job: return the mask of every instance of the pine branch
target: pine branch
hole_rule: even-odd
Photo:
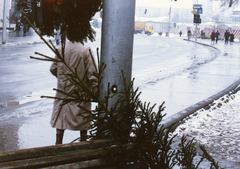
[[[56,59],[40,53],[39,52],[35,52],[35,54],[42,56],[48,59],[37,58],[37,57],[30,56],[31,59],[46,60],[47,61],[57,62],[61,62],[61,61]]]
[[[211,169],[223,169],[219,167],[218,162],[215,161],[206,150],[205,146],[203,145],[199,145],[201,150],[202,150],[203,154],[201,155],[204,159],[205,157],[210,163],[211,161]]]
[[[24,18],[28,23],[34,30],[44,42],[54,53],[56,53],[54,49],[43,37],[37,30],[25,15]]]

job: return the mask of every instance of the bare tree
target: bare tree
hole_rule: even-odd
[[[238,4],[240,0],[220,0],[221,2],[221,7],[231,7]],[[211,1],[215,1],[213,0],[208,0]]]
[[[232,6],[237,4],[239,1],[240,0],[221,0],[221,6],[225,6],[232,7]]]

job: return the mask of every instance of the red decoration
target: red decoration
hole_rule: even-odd
[[[62,4],[62,0],[57,0],[57,5],[61,5]]]

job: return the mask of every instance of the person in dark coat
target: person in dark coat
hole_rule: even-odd
[[[16,33],[16,36],[19,36],[20,29],[21,27],[20,28],[21,24],[19,19],[16,23],[15,29]]]
[[[23,36],[26,36],[27,28],[28,26],[27,21],[24,21],[23,24]]]
[[[182,34],[182,31],[179,32],[180,38]]]
[[[218,30],[217,31],[215,34],[216,40],[216,42],[217,44],[218,40],[220,34]]]
[[[228,31],[227,29],[224,35],[225,39],[225,44],[228,44],[230,33]]]
[[[215,31],[213,29],[213,32],[211,34],[211,44],[214,44],[215,38]]]
[[[189,30],[187,31],[188,39],[189,41],[191,36],[192,35],[191,30]]]
[[[234,41],[234,36],[233,31],[230,35],[230,43],[231,45]]]

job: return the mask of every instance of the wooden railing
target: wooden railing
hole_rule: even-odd
[[[61,169],[76,168],[80,169],[99,168],[112,169],[117,168],[108,164],[111,164],[103,154],[102,151],[104,147],[112,146],[113,141],[109,140],[95,140],[93,141],[82,142],[76,143],[64,144],[60,145],[43,147],[27,149],[20,150],[0,153],[0,169],[15,169],[19,168],[23,169],[44,168],[49,168],[54,169],[56,168]]]

